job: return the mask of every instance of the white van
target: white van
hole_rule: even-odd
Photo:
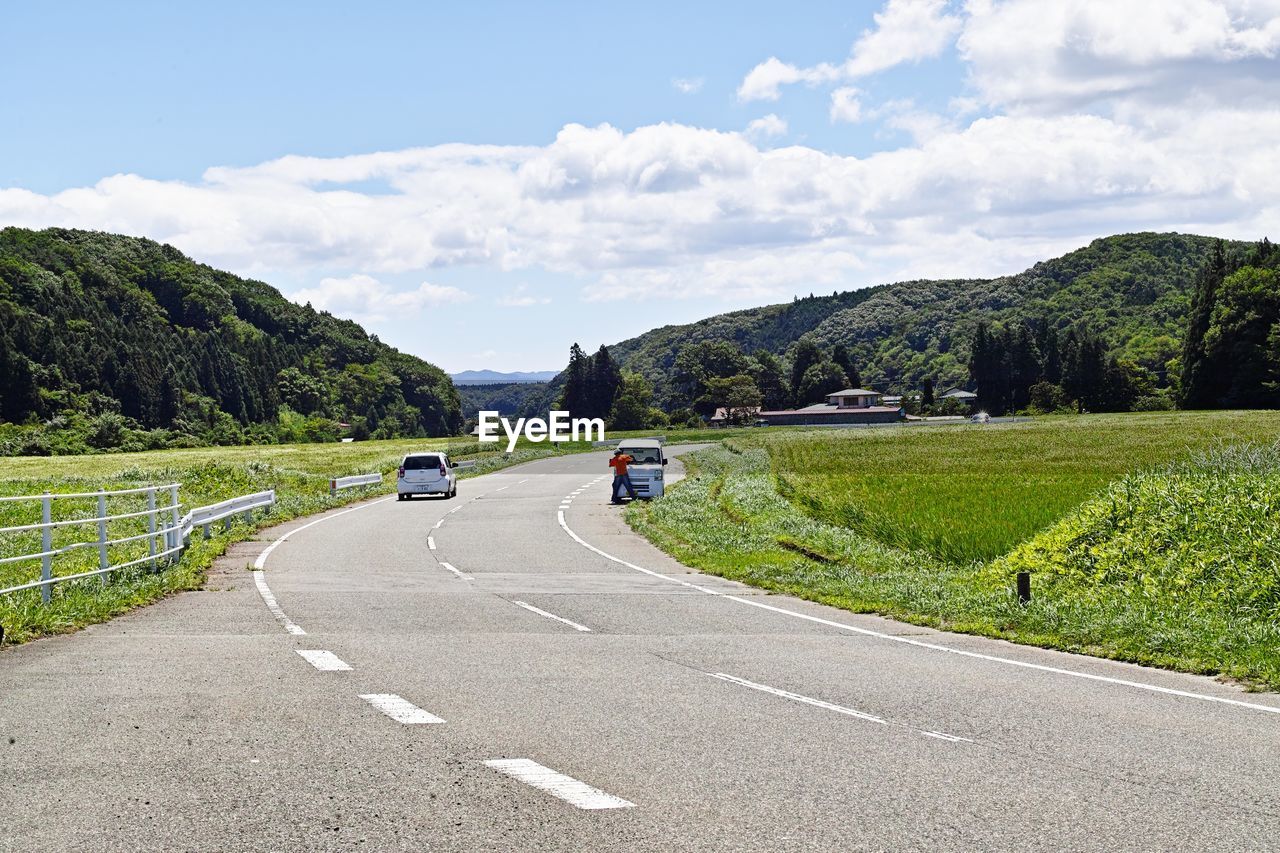
[[[664,468],[667,464],[662,442],[654,439],[624,439],[617,447],[634,460],[628,466],[628,473],[638,498],[650,499],[663,496],[665,489],[665,481]]]
[[[457,477],[454,469],[446,454],[442,452],[408,454],[404,459],[398,471],[397,496],[399,500],[406,500],[417,494],[441,494],[448,498],[454,497],[457,492]]]

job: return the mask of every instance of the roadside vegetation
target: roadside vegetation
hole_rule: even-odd
[[[705,571],[859,612],[877,612],[915,623],[1200,673],[1221,674],[1267,688],[1280,689],[1280,475],[1280,412],[1216,412],[1047,418],[1030,423],[749,434],[686,458],[691,474],[661,500],[628,510],[631,525],[682,561]],[[1021,606],[1013,590],[1017,571],[1032,572],[1033,601]]]

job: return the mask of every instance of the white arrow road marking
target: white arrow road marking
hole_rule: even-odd
[[[287,632],[293,635],[300,636],[306,635],[305,630],[290,620],[278,603],[274,595],[267,585],[263,570],[253,570],[255,584],[261,596],[269,610],[282,624]]]
[[[609,554],[585,541],[569,527],[565,519],[564,511],[560,510],[557,515],[560,526],[580,545],[606,559],[639,572],[707,594],[740,604],[858,634],[924,649],[1030,670],[1066,676],[1161,694],[1238,707],[1280,715],[1280,707],[1199,693],[1024,661],[988,654],[949,647],[908,637],[889,634],[798,612],[714,590],[642,567]]]
[[[489,767],[512,777],[526,784],[544,791],[579,808],[592,810],[635,807],[634,803],[607,793],[570,777],[552,770],[529,759],[489,759],[483,763]]]
[[[323,671],[351,671],[352,667],[327,650],[295,650],[301,656],[309,662],[317,669]]]
[[[591,629],[584,626],[548,612],[525,602],[513,599],[512,603],[544,617],[560,622],[569,626],[580,632],[591,632]]]
[[[360,694],[360,697],[387,716],[400,723],[407,725],[444,723],[446,721],[427,712],[395,694]]]
[[[440,561],[440,565],[460,578],[460,579],[469,581],[474,579],[473,577],[465,574],[448,562]]]

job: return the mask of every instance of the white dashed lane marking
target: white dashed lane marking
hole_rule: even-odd
[[[635,804],[543,766],[529,759],[499,759],[484,761],[485,765],[533,787],[544,791],[578,808],[591,810],[635,807]]]
[[[546,618],[560,622],[571,627],[580,632],[591,632],[591,629],[567,619],[553,614],[525,602],[513,599],[513,603],[523,608]]]
[[[324,650],[296,650],[298,654],[314,666],[317,670],[326,671],[351,671],[352,667],[343,661],[330,651]]]
[[[445,723],[444,720],[420,708],[401,697],[395,694],[359,694],[361,698],[390,718],[402,724],[408,725]]]
[[[427,541],[428,546],[430,550],[435,550],[436,546],[435,541],[433,536],[428,536]]]

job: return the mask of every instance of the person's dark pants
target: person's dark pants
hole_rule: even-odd
[[[637,497],[628,473],[620,475],[615,475],[613,482],[612,495],[612,503],[621,503],[620,488],[624,486],[631,500],[635,500]]]

